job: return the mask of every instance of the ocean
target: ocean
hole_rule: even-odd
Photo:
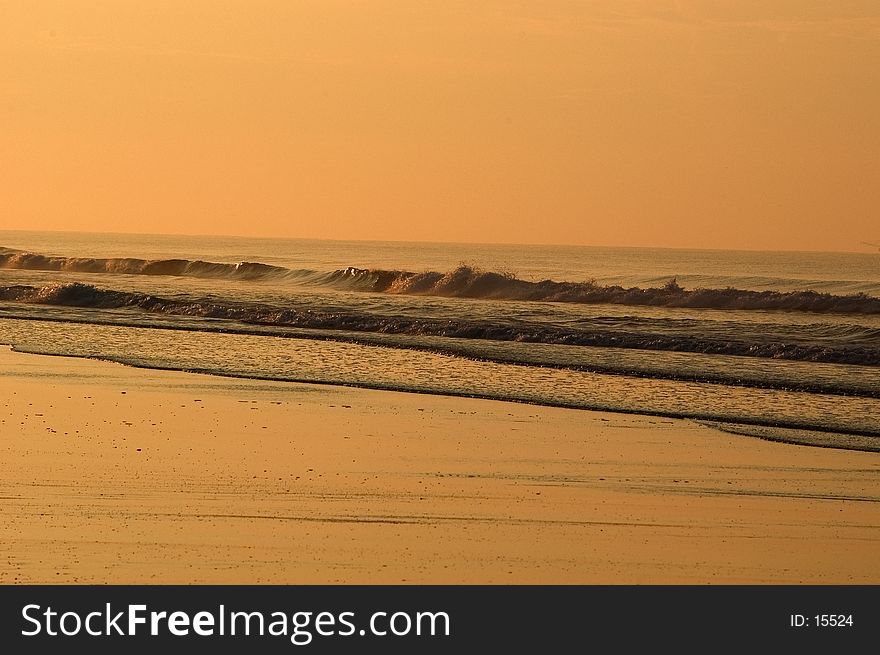
[[[326,241],[203,236],[178,236],[0,231],[0,342],[20,351],[110,360],[134,366],[189,371],[222,376],[356,386],[698,420],[737,434],[795,443],[880,451],[880,254],[726,251],[593,247]]]

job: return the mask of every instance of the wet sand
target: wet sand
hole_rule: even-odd
[[[693,422],[539,407],[501,402],[310,385],[225,379],[186,373],[142,370],[104,362],[22,354],[1,348],[0,357],[0,583],[880,583],[880,454],[774,443],[725,433]]]

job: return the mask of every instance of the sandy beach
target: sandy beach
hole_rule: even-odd
[[[724,433],[693,422],[530,406],[503,402],[288,383],[272,383],[130,368],[106,362],[15,353],[3,347],[0,357],[0,583],[880,583],[880,455],[869,453],[788,445]]]

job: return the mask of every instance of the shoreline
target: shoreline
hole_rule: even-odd
[[[846,432],[815,426],[807,426],[790,423],[770,423],[742,418],[727,420],[710,415],[588,406],[521,398],[425,389],[411,389],[356,382],[343,383],[339,382],[239,374],[208,369],[164,367],[129,361],[111,356],[90,356],[44,352],[18,347],[14,344],[0,341],[0,348],[7,348],[13,352],[40,356],[81,359],[110,363],[150,371],[165,371],[230,379],[285,384],[301,384],[453,398],[474,399],[580,411],[606,413],[696,422],[727,433],[785,444],[866,452],[880,452],[880,437],[876,432],[856,429]],[[321,340],[360,344],[356,340],[326,338]],[[163,328],[164,329],[191,332],[204,331],[193,328]],[[485,361],[514,365],[518,364],[491,359]],[[610,375],[628,375],[621,373],[603,371],[599,373]],[[51,319],[38,319],[61,323],[70,322]],[[122,325],[122,327],[144,327],[136,325]],[[209,331],[225,335],[223,330]],[[297,339],[302,337],[292,335],[286,338]],[[554,371],[558,367],[545,366]],[[16,320],[18,317],[2,317]]]
[[[305,383],[260,381],[145,368],[88,359],[28,354],[0,349],[0,423],[2,520],[0,583],[323,583],[654,584],[761,583],[878,584],[880,574],[875,554],[880,546],[880,458],[869,452],[799,446],[734,435],[686,420],[478,399]]]

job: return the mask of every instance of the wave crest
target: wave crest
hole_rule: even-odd
[[[82,258],[50,256],[26,252],[14,251],[0,248],[0,268],[23,270],[139,275],[154,275],[255,280],[283,276],[292,272],[287,269],[256,262],[241,262],[233,264],[208,262],[198,260],[176,259],[148,260],[133,258]]]
[[[880,299],[862,293],[843,296],[809,290],[787,292],[742,290],[730,287],[722,289],[682,289],[673,278],[662,287],[643,288],[600,285],[592,281],[581,282],[527,281],[506,273],[486,272],[474,267],[463,265],[447,273],[430,272],[418,273],[395,271],[375,271],[349,268],[344,271],[346,277],[360,282],[365,289],[376,292],[501,300],[554,302],[740,310],[780,310],[829,313],[880,313]]]
[[[301,285],[326,286],[337,289],[364,292],[510,301],[528,301],[733,310],[774,310],[822,313],[880,314],[880,298],[864,294],[838,295],[810,290],[790,291],[761,291],[733,288],[708,288],[684,289],[673,279],[662,286],[646,288],[598,284],[594,281],[575,282],[546,280],[526,281],[510,273],[487,271],[465,264],[446,272],[429,271],[417,273],[405,271],[349,267],[327,273],[305,270],[294,270],[257,262],[219,263],[182,259],[148,260],[133,258],[76,258],[49,256],[0,248],[0,268],[111,274],[182,276],[249,281],[283,281]]]

